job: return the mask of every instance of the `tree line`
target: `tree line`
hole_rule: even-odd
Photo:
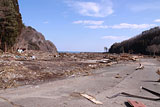
[[[145,31],[138,35],[134,37],[129,39],[129,40],[122,41],[121,43],[115,43],[110,47],[109,52],[112,53],[127,53],[140,54],[144,54],[148,55],[150,54],[157,55],[155,54],[160,55],[160,27],[157,27],[153,28],[149,30]]]

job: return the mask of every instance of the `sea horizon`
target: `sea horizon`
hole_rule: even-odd
[[[60,53],[102,53],[104,52],[92,51],[87,51],[89,52],[85,51],[57,51]]]

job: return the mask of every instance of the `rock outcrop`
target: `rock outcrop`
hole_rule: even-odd
[[[37,32],[34,28],[30,27],[26,27],[22,29],[21,35],[17,38],[17,42],[14,47],[15,49],[22,48],[20,49],[33,50],[37,50],[41,51],[50,52],[57,53],[57,50],[55,46],[51,41],[47,40],[45,40],[45,38],[41,33]]]
[[[48,52],[52,52],[57,53],[57,50],[55,46],[51,41],[45,40],[44,36],[40,33],[35,30],[34,28],[30,27],[25,27],[25,25],[23,25],[21,15],[19,11],[19,9],[18,0],[0,0],[0,50],[5,51],[15,51],[19,48],[21,48],[29,50],[38,50]]]

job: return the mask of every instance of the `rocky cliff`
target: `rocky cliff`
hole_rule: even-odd
[[[19,11],[19,9],[18,0],[0,0],[0,48],[1,50],[6,52],[7,51],[14,51],[18,49],[19,48],[24,48],[30,50],[38,50],[48,52],[53,52],[57,53],[57,50],[54,44],[50,41],[45,40],[44,36],[40,33],[35,30],[34,28],[30,27],[26,27],[22,24],[22,20],[21,15]]]
[[[41,33],[37,32],[34,28],[30,27],[24,27],[22,30],[21,34],[17,39],[17,41],[15,45],[14,46],[15,49],[22,48],[20,49],[33,50],[38,50],[42,51],[49,52],[57,53],[57,50],[55,46],[51,41],[47,40],[45,40],[45,38]]]

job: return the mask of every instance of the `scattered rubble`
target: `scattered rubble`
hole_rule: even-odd
[[[90,53],[61,53],[57,54],[53,53],[38,51],[29,51],[24,50],[23,52],[11,53],[1,53],[0,56],[0,88],[3,89],[14,87],[17,87],[22,85],[31,84],[35,84],[50,80],[54,80],[60,78],[64,78],[70,76],[70,77],[74,77],[78,75],[87,76],[92,74],[92,70],[99,68],[110,66],[121,62],[122,61],[135,61],[132,59],[137,59],[140,57],[136,56],[136,57],[132,55],[126,54],[116,55],[118,54]]]

